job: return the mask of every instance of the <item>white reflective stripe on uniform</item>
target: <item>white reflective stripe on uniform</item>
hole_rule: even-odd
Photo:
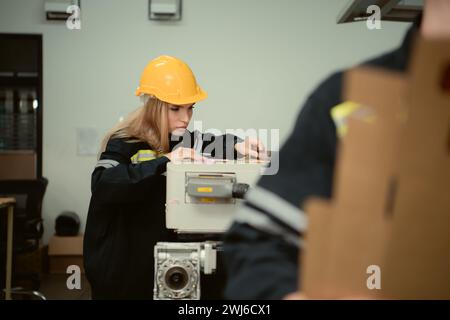
[[[275,235],[282,237],[285,241],[295,246],[302,247],[303,242],[298,235],[291,232],[287,232],[287,230],[281,226],[277,224],[271,219],[266,215],[250,207],[246,206],[240,206],[238,211],[234,218],[234,221],[247,224],[258,230],[260,230],[270,234]]]
[[[103,167],[107,169],[110,168],[114,167],[120,164],[118,163],[120,162],[110,159],[102,159],[104,160],[99,160],[96,165],[95,168],[99,167]]]
[[[267,212],[272,216],[300,234],[307,230],[308,220],[306,214],[298,207],[296,207],[274,193],[260,187],[256,187],[248,192],[246,196],[247,201],[252,205],[258,207]]]

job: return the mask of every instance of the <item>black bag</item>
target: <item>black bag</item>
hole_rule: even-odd
[[[74,212],[65,211],[58,215],[55,222],[55,232],[57,236],[74,236],[78,235],[79,230],[80,226],[80,220],[78,215]]]

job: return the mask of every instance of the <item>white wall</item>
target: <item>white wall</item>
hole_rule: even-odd
[[[382,30],[369,31],[363,22],[336,26],[336,18],[347,0],[184,0],[182,21],[174,23],[160,23],[147,20],[148,4],[147,0],[81,0],[82,12],[82,30],[69,31],[63,23],[49,23],[44,20],[43,0],[0,0],[0,32],[43,34],[44,98],[44,175],[49,178],[49,185],[44,204],[44,216],[46,223],[45,243],[54,230],[54,219],[62,210],[72,210],[78,213],[85,222],[90,195],[90,175],[96,161],[95,156],[78,156],[76,146],[76,127],[96,127],[100,136],[121,117],[139,105],[134,93],[142,69],[149,60],[161,54],[170,54],[184,59],[196,73],[198,82],[209,92],[209,98],[197,106],[193,119],[203,119],[203,128],[279,128],[282,141],[288,136],[301,103],[322,78],[334,70],[354,64],[398,45],[409,24],[383,22]]]

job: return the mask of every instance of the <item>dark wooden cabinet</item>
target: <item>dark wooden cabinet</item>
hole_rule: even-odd
[[[16,34],[0,34],[0,169],[0,179],[34,179],[42,176],[42,118],[43,113],[42,96],[42,35]]]

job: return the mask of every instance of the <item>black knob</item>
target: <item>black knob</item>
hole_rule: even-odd
[[[249,188],[249,185],[245,183],[235,183],[233,186],[232,190],[232,194],[233,198],[243,199]]]

